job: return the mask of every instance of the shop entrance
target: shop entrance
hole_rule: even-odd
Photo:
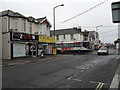
[[[26,45],[26,56],[30,56],[35,57],[37,56],[37,44],[29,43],[27,44]]]

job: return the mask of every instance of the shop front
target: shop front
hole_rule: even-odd
[[[55,43],[55,38],[54,37],[44,36],[39,36],[38,49],[38,51],[42,49],[44,52],[44,54],[53,54],[53,50]]]
[[[11,47],[12,51],[11,52],[12,56],[11,54],[12,58],[19,57],[24,57],[29,56],[36,57],[38,54],[38,50],[37,52],[38,46],[38,35],[28,34],[26,33],[12,32],[12,41],[11,45],[12,43]]]

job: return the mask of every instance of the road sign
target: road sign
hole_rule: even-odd
[[[118,2],[114,2],[111,4],[112,8],[112,13],[113,23],[120,23],[120,1]]]

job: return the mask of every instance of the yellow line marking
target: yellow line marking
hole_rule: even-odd
[[[105,83],[102,83],[100,81],[96,89],[94,90],[101,90],[101,89]]]
[[[101,90],[103,86],[105,83],[99,82],[89,81],[92,83],[98,83],[98,85],[95,90]]]

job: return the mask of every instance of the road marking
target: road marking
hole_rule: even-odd
[[[89,69],[89,67],[85,68],[88,69]]]
[[[75,79],[70,79],[72,80],[81,82],[83,80]]]
[[[93,67],[93,65],[90,66]]]
[[[97,63],[94,64],[97,65]]]
[[[89,81],[92,83],[98,83],[98,85],[95,90],[101,90],[102,88],[105,83],[101,82],[99,82]]]
[[[84,69],[86,68],[81,68]]]
[[[70,80],[71,78],[72,80],[72,76],[68,77],[70,78],[66,78]]]
[[[81,70],[81,72],[84,72],[84,70]]]
[[[102,83],[100,81],[96,89],[94,90],[101,90],[101,89],[105,83]]]
[[[70,77],[66,79],[70,80],[77,81],[81,82],[83,80],[75,79],[71,79],[74,77],[70,76]]]

